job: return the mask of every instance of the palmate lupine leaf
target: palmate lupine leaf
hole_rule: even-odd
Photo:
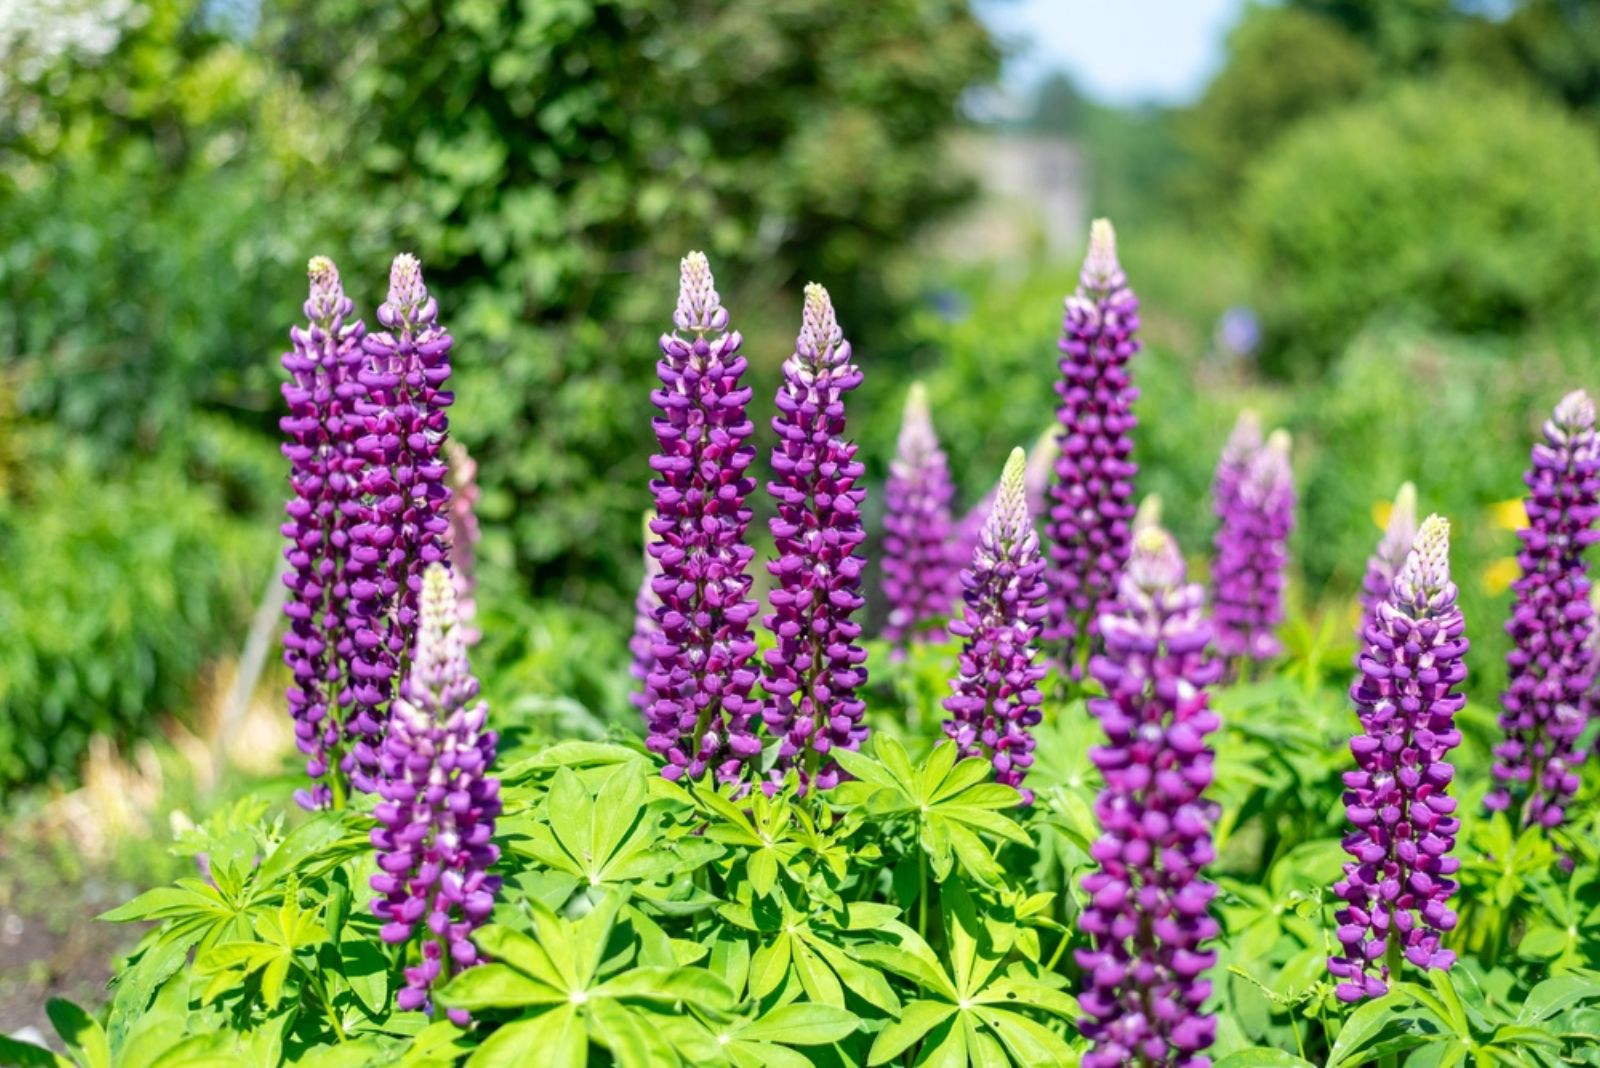
[[[282,997],[285,983],[298,954],[327,942],[330,934],[317,920],[315,912],[302,909],[298,901],[298,882],[291,880],[279,909],[258,911],[253,915],[254,939],[218,943],[200,952],[195,961],[196,972],[211,979],[201,996],[202,1003],[209,1003],[225,993],[240,988],[250,976],[260,973],[261,994],[269,1012],[276,1008]]]
[[[944,884],[947,960],[941,960],[928,943],[909,927],[893,921],[882,928],[898,941],[862,945],[856,956],[915,985],[923,997],[908,1003],[898,1017],[878,1034],[867,1060],[870,1065],[882,1065],[915,1049],[913,1064],[947,1066],[1036,1066],[1077,1065],[1080,1053],[1061,1035],[1036,1018],[1019,1010],[1023,1007],[1067,1021],[1077,1020],[1080,1011],[1075,999],[1019,961],[1006,965],[1019,941],[1021,930],[990,915],[980,917],[976,905],[958,879]]]
[[[466,1061],[472,1067],[542,1063],[560,1068],[586,1065],[590,1043],[604,1047],[621,1068],[703,1062],[707,1042],[714,1051],[715,1043],[682,1014],[683,1005],[721,1016],[733,1010],[736,998],[721,979],[701,967],[616,967],[621,957],[608,958],[607,953],[623,902],[622,894],[608,891],[588,914],[576,921],[560,918],[538,901],[529,901],[534,925],[531,935],[494,924],[480,930],[475,939],[494,962],[458,974],[437,996],[442,1005],[476,1012],[523,1009],[522,1015],[493,1033]]]
[[[946,880],[955,864],[980,883],[998,887],[1004,875],[984,837],[1030,845],[1028,833],[1001,810],[1017,807],[1021,796],[1014,788],[990,782],[991,766],[978,757],[957,761],[957,747],[949,741],[939,743],[922,763],[914,766],[903,745],[893,738],[879,734],[873,740],[874,759],[859,753],[840,752],[836,758],[855,781],[843,783],[833,793],[833,802],[845,808],[859,805],[869,817],[909,816],[916,822],[919,847],[927,854],[936,880]]]

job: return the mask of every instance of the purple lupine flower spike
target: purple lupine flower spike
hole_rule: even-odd
[[[750,662],[757,647],[750,627],[757,610],[749,567],[754,554],[744,538],[752,514],[745,501],[755,484],[747,472],[755,452],[746,442],[754,429],[745,412],[752,391],[739,383],[748,363],[738,352],[742,340],[721,304],[705,255],[693,251],[682,260],[680,292],[674,319],[677,331],[662,335],[657,370],[662,385],[650,397],[661,414],[652,421],[659,449],[651,460],[656,511],[649,550],[662,567],[651,587],[662,602],[656,617],[661,631],[654,648],[655,664],[647,679],[648,748],[666,758],[665,777],[698,779],[710,769],[724,782],[739,780],[761,747],[754,729],[761,705],[749,695],[758,673]]]
[[[1056,461],[1059,455],[1058,429],[1052,424],[1036,441],[1028,453],[1024,476],[1025,494],[1030,517],[1047,516],[1049,495]],[[953,561],[957,566],[954,576],[954,588],[959,589],[959,568],[970,561],[978,546],[982,531],[993,508],[998,490],[998,483],[958,523]]]
[[[457,596],[458,614],[461,624],[463,642],[470,648],[480,640],[481,633],[476,626],[476,548],[481,536],[476,510],[480,495],[477,479],[477,464],[463,444],[451,439],[445,441],[450,496],[449,511],[449,560]]]
[[[643,713],[649,708],[649,690],[647,681],[656,664],[654,649],[661,632],[656,617],[662,601],[653,588],[654,579],[662,572],[660,562],[648,551],[652,536],[649,528],[655,517],[654,511],[647,511],[644,516],[644,532],[643,573],[636,596],[634,633],[628,642],[631,655],[630,674],[640,685],[630,695],[630,701]]]
[[[371,878],[374,914],[382,921],[381,938],[392,945],[421,939],[420,961],[404,968],[405,984],[395,997],[399,1009],[431,1011],[430,991],[479,960],[470,934],[490,917],[501,878],[488,873],[500,853],[491,838],[501,807],[498,781],[489,774],[496,756],[496,733],[486,727],[487,705],[478,698],[479,683],[471,673],[457,618],[453,580],[443,565],[433,564],[423,575],[415,652],[378,756],[381,776],[371,841],[378,851],[378,873]],[[450,1019],[464,1025],[466,1014],[452,1009]]]
[[[1050,603],[1045,640],[1064,644],[1063,662],[1076,674],[1086,652],[1100,609],[1114,594],[1117,577],[1129,555],[1135,474],[1131,434],[1137,423],[1132,407],[1139,394],[1129,375],[1128,362],[1138,352],[1139,304],[1118,261],[1114,231],[1106,219],[1092,224],[1088,251],[1077,290],[1067,298],[1056,388],[1061,402],[1057,410],[1060,447],[1048,526],[1050,549]]]
[[[1335,913],[1343,954],[1328,961],[1339,999],[1349,1002],[1385,995],[1404,958],[1418,968],[1449,969],[1455,953],[1440,947],[1442,936],[1456,925],[1456,915],[1446,905],[1455,890],[1459,861],[1450,855],[1460,825],[1448,790],[1454,770],[1447,757],[1462,739],[1453,719],[1466,700],[1458,691],[1466,675],[1464,623],[1448,564],[1449,526],[1440,516],[1430,516],[1421,526],[1412,549],[1365,632],[1360,674],[1350,691],[1363,727],[1349,744],[1358,769],[1344,774],[1346,812],[1352,828],[1342,843],[1351,857],[1334,891],[1345,904]]]
[[[1207,686],[1219,678],[1222,665],[1206,653],[1211,636],[1201,587],[1185,582],[1185,563],[1175,541],[1157,525],[1139,530],[1115,600],[1098,620],[1105,652],[1092,658],[1089,669],[1107,694],[1088,703],[1106,732],[1106,743],[1090,752],[1106,783],[1094,806],[1102,833],[1090,851],[1098,866],[1082,883],[1090,901],[1079,922],[1092,945],[1075,953],[1083,974],[1081,1031],[1094,1045],[1082,1059],[1083,1068],[1118,1068],[1130,1064],[1200,1068],[1211,1063],[1202,1053],[1214,1042],[1215,1020],[1201,1011],[1212,987],[1203,974],[1215,964],[1215,952],[1205,947],[1220,931],[1208,909],[1216,888],[1203,878],[1203,868],[1215,859],[1211,833],[1218,807],[1204,797],[1213,777],[1213,754],[1206,740],[1220,722],[1208,705]]]
[[[1219,541],[1223,531],[1235,522],[1239,506],[1239,494],[1253,459],[1263,446],[1264,441],[1260,419],[1253,410],[1245,410],[1240,414],[1219,458],[1212,485],[1213,512],[1221,524],[1218,534]]]
[[[1584,703],[1597,669],[1586,644],[1595,625],[1585,550],[1600,537],[1595,521],[1600,517],[1600,447],[1594,402],[1581,390],[1564,396],[1543,428],[1544,441],[1533,446],[1531,466],[1525,475],[1527,526],[1518,533],[1523,545],[1517,557],[1522,577],[1514,584],[1515,602],[1507,628],[1514,644],[1507,656],[1508,684],[1501,698],[1500,726],[1505,739],[1494,748],[1496,785],[1485,803],[1499,811],[1520,804],[1522,825],[1553,827],[1563,822],[1566,807],[1579,784],[1578,769],[1585,756],[1576,746],[1586,723]]]
[[[882,637],[894,644],[944,640],[944,625],[950,613],[954,569],[960,562],[951,559],[951,503],[955,492],[947,461],[934,430],[925,389],[921,383],[913,383],[907,395],[897,448],[885,489],[885,536],[883,546],[883,591],[890,610]]]
[[[1407,481],[1400,488],[1394,500],[1384,533],[1368,561],[1361,594],[1361,621],[1357,629],[1357,640],[1363,642],[1366,629],[1374,621],[1378,604],[1388,598],[1395,577],[1406,560],[1418,530],[1415,486]]]
[[[1024,804],[1032,804],[1033,793],[1021,785],[1034,760],[1031,728],[1040,723],[1042,695],[1038,687],[1047,670],[1038,653],[1037,641],[1046,606],[1045,565],[1026,502],[1023,450],[1016,448],[1007,461],[993,507],[969,567],[961,573],[966,611],[950,625],[951,632],[964,639],[957,677],[951,681],[953,694],[942,703],[949,716],[943,723],[944,732],[957,743],[963,757],[987,756],[993,764],[996,782],[1019,788]]]
[[[1591,722],[1600,716],[1600,625],[1592,622],[1589,635],[1585,645],[1587,651],[1586,658],[1588,664],[1591,681],[1583,702],[1583,709],[1586,722]],[[1592,585],[1590,593],[1591,621],[1600,620],[1600,585]]]
[[[1218,652],[1230,660],[1267,661],[1278,655],[1282,648],[1274,630],[1284,617],[1284,592],[1288,559],[1288,540],[1294,525],[1295,492],[1289,458],[1290,437],[1282,430],[1273,432],[1266,444],[1251,455],[1217,534],[1212,586],[1215,639]]]
[[[353,508],[357,502],[360,463],[352,447],[361,425],[354,410],[362,389],[355,379],[364,324],[350,318],[354,305],[344,294],[336,266],[320,255],[309,262],[310,294],[304,308],[310,326],[291,329],[292,348],[281,361],[291,377],[281,388],[290,413],[279,421],[287,439],[281,449],[290,462],[293,496],[286,506],[285,539],[288,631],[284,634],[285,660],[293,676],[286,695],[298,747],[307,757],[306,769],[313,785],[296,792],[296,799],[306,808],[324,808],[343,801],[343,729],[350,697],[348,668],[353,642],[343,614],[348,592],[346,547]]]
[[[449,529],[447,469],[439,454],[448,429],[447,411],[454,395],[442,388],[450,376],[451,336],[437,325],[437,302],[427,293],[417,258],[403,253],[393,260],[388,298],[376,313],[383,330],[366,335],[362,344],[366,359],[359,377],[368,397],[361,407],[365,428],[356,448],[365,463],[362,490],[365,500],[351,534],[351,574],[349,612],[355,626],[354,711],[347,729],[352,741],[352,782],[364,791],[372,789],[380,743],[402,665],[415,636],[422,573],[428,565],[444,560]]]
[[[772,449],[773,480],[766,485],[778,508],[770,524],[778,556],[767,566],[776,583],[769,596],[773,611],[762,620],[777,642],[766,654],[764,722],[769,733],[780,741],[774,782],[790,769],[798,771],[800,790],[832,788],[839,780],[839,767],[828,755],[835,748],[859,749],[868,732],[862,721],[865,706],[857,691],[866,682],[865,652],[856,642],[862,627],[853,617],[864,603],[860,590],[864,558],[856,552],[865,537],[861,515],[863,465],[855,459],[857,445],[846,438],[845,395],[858,387],[863,377],[839,328],[830,299],[822,285],[807,285],[802,324],[794,354],[785,362],[772,425],[778,440]]]

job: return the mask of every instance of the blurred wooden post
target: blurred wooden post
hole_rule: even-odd
[[[283,580],[288,571],[288,560],[279,552],[276,564],[253,617],[246,641],[237,663],[235,675],[213,743],[213,774],[210,788],[213,792],[221,783],[226,766],[230,743],[243,721],[265,665],[267,656],[280,623],[287,590]]]

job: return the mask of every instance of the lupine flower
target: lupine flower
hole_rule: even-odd
[[[1289,458],[1290,438],[1280,429],[1251,458],[1218,531],[1212,581],[1215,639],[1218,652],[1229,659],[1243,658],[1258,662],[1276,657],[1282,648],[1274,630],[1284,617],[1284,590],[1288,560],[1287,540],[1293,528],[1295,496]],[[1218,484],[1224,481],[1219,471]]]
[[[1559,826],[1567,804],[1578,785],[1578,768],[1585,756],[1576,745],[1586,724],[1583,705],[1595,671],[1586,643],[1595,623],[1584,551],[1600,537],[1595,524],[1600,515],[1600,441],[1595,430],[1595,405],[1583,390],[1565,396],[1543,428],[1545,441],[1533,447],[1531,467],[1523,478],[1529,490],[1525,503],[1528,526],[1519,532],[1522,546],[1517,558],[1521,576],[1514,584],[1515,604],[1507,628],[1514,644],[1507,656],[1508,685],[1502,696],[1501,728],[1505,738],[1494,750],[1496,788],[1486,801],[1491,809],[1503,810],[1519,803],[1523,825]]]
[[[1445,519],[1431,515],[1420,528],[1414,545],[1367,628],[1359,675],[1350,692],[1363,727],[1349,744],[1358,769],[1344,774],[1347,815],[1353,830],[1342,841],[1351,858],[1334,890],[1345,905],[1335,913],[1344,954],[1328,961],[1339,999],[1349,1002],[1384,995],[1397,976],[1402,957],[1418,968],[1449,969],[1454,953],[1440,947],[1442,934],[1455,926],[1456,916],[1448,907],[1460,861],[1450,855],[1460,825],[1448,789],[1454,770],[1446,757],[1462,738],[1453,718],[1465,702],[1457,690],[1466,676],[1464,623],[1448,564],[1449,528]]]
[[[654,579],[661,573],[660,563],[648,550],[651,539],[650,525],[655,518],[654,511],[645,512],[644,529],[643,575],[636,595],[634,632],[628,643],[631,655],[630,674],[640,684],[630,695],[630,700],[642,713],[649,708],[649,690],[647,681],[656,664],[654,648],[661,630],[656,617],[662,601],[653,588]]]
[[[1418,529],[1415,486],[1409,481],[1400,487],[1391,509],[1384,533],[1368,561],[1361,594],[1362,619],[1357,629],[1357,641],[1363,641],[1367,627],[1374,621],[1378,605],[1388,598],[1395,578],[1407,558]]]
[[[744,541],[751,514],[745,499],[755,485],[747,473],[755,452],[746,442],[754,429],[745,412],[752,391],[739,383],[747,365],[740,353],[741,334],[731,331],[704,254],[692,252],[682,261],[680,293],[674,319],[678,331],[662,335],[657,370],[662,385],[650,397],[661,414],[652,421],[660,450],[651,460],[656,513],[649,550],[663,568],[651,586],[662,602],[656,618],[661,632],[653,650],[656,663],[648,678],[648,748],[666,758],[665,777],[697,779],[711,768],[723,782],[738,780],[761,747],[754,729],[761,705],[749,695],[756,678],[751,622],[757,611],[748,570],[754,552]]]
[[[1115,600],[1098,620],[1105,652],[1092,658],[1089,671],[1105,688],[1106,696],[1089,702],[1108,739],[1090,752],[1106,783],[1094,806],[1102,833],[1090,852],[1098,867],[1082,883],[1090,901],[1079,922],[1092,944],[1076,953],[1083,975],[1081,1030],[1094,1046],[1083,1058],[1083,1068],[1117,1068],[1132,1064],[1197,1068],[1211,1063],[1201,1053],[1213,1043],[1216,1021],[1200,1011],[1212,988],[1203,975],[1215,962],[1215,952],[1204,947],[1220,930],[1208,910],[1216,888],[1202,878],[1202,869],[1215,858],[1211,834],[1217,807],[1204,796],[1213,779],[1213,755],[1206,738],[1220,726],[1205,687],[1219,679],[1221,664],[1206,654],[1211,637],[1200,586],[1186,583],[1184,560],[1170,534],[1151,525],[1138,533]]]
[[[1245,409],[1240,414],[1221,453],[1212,483],[1213,512],[1220,522],[1223,529],[1227,528],[1239,509],[1239,493],[1253,460],[1264,444],[1261,423],[1256,413]],[[1218,535],[1219,541],[1223,533],[1219,529]]]
[[[883,636],[892,643],[944,640],[944,622],[950,613],[952,578],[957,561],[951,560],[951,502],[955,491],[946,459],[934,430],[925,389],[921,383],[913,383],[908,393],[896,451],[885,488],[885,536],[883,546],[883,591],[890,610]]]
[[[496,755],[496,733],[486,728],[487,706],[478,698],[479,684],[471,673],[457,618],[453,579],[443,566],[435,564],[425,571],[414,655],[379,753],[380,782],[371,841],[378,851],[378,873],[371,878],[374,914],[382,921],[381,938],[392,945],[421,939],[421,961],[404,969],[405,984],[395,998],[399,1009],[431,1011],[430,990],[479,960],[470,934],[489,917],[501,879],[487,873],[499,856],[491,837],[501,807],[498,780],[488,775]],[[453,1009],[450,1018],[464,1025],[465,1014]]]
[[[1032,804],[1033,793],[1021,785],[1033,760],[1032,728],[1041,721],[1042,694],[1037,686],[1047,672],[1038,654],[1037,641],[1045,609],[1044,562],[1025,499],[1023,450],[1012,451],[1002,476],[996,500],[969,567],[961,573],[966,610],[951,625],[951,632],[964,639],[957,677],[950,682],[954,694],[942,704],[949,716],[943,723],[944,732],[958,744],[962,757],[986,756],[992,761],[996,781],[1020,789],[1024,804]]]
[[[1067,298],[1058,379],[1060,443],[1049,523],[1051,596],[1045,640],[1065,644],[1064,661],[1076,671],[1102,605],[1114,594],[1116,579],[1129,555],[1135,474],[1131,434],[1137,422],[1131,408],[1139,393],[1131,383],[1127,363],[1138,351],[1138,302],[1118,261],[1112,225],[1102,218],[1092,225],[1088,252],[1075,293]]]
[[[369,790],[399,668],[415,636],[422,573],[428,565],[444,560],[449,527],[446,467],[439,455],[448,427],[446,411],[454,396],[442,388],[450,375],[451,336],[437,325],[437,302],[427,293],[417,258],[402,253],[393,260],[388,297],[376,314],[383,330],[365,336],[362,345],[367,358],[359,376],[368,397],[361,407],[366,430],[355,447],[365,463],[362,488],[365,502],[351,531],[349,614],[355,627],[354,708],[349,726],[355,763],[350,776],[359,789]]]
[[[298,747],[307,757],[306,769],[313,786],[295,793],[305,808],[327,808],[343,792],[342,771],[343,723],[349,698],[347,670],[353,642],[342,611],[348,594],[345,547],[358,488],[359,464],[351,446],[361,426],[353,411],[362,389],[356,381],[364,324],[350,318],[354,305],[344,294],[335,264],[321,255],[309,261],[310,297],[303,307],[310,326],[291,329],[292,348],[281,360],[291,378],[281,386],[290,413],[279,421],[287,440],[281,450],[291,464],[290,481],[294,495],[286,505],[287,520],[282,526],[290,568],[284,579],[289,591],[284,610],[290,624],[284,637],[285,659],[293,678],[286,695]]]
[[[1586,723],[1600,717],[1600,625],[1592,625],[1586,645],[1591,682],[1583,703]],[[1591,612],[1591,619],[1600,619],[1600,585],[1592,585],[1590,594]]]
[[[1047,515],[1049,491],[1059,450],[1056,427],[1052,425],[1036,441],[1028,453],[1024,476],[1025,495],[1030,518]],[[959,590],[959,569],[970,561],[978,546],[982,531],[993,508],[998,491],[998,483],[958,523],[954,561],[958,566],[953,577],[954,587]]]
[[[785,362],[772,425],[778,440],[771,453],[775,478],[766,486],[778,509],[770,524],[778,556],[767,566],[776,583],[769,596],[773,611],[762,620],[777,642],[766,654],[764,719],[768,732],[780,741],[775,778],[791,768],[798,770],[800,789],[830,789],[839,782],[839,767],[828,755],[834,748],[858,749],[868,733],[862,722],[865,705],[856,691],[866,681],[865,653],[856,642],[862,627],[852,617],[864,604],[860,589],[864,559],[856,551],[865,536],[860,512],[866,489],[858,485],[864,466],[855,459],[857,444],[845,438],[845,395],[859,386],[863,377],[839,328],[829,296],[821,285],[806,286],[803,319],[794,354]]]
[[[470,648],[480,640],[481,633],[476,626],[476,548],[481,536],[476,510],[480,495],[477,479],[477,464],[463,444],[449,438],[444,444],[448,472],[447,479],[450,492],[449,517],[449,556],[451,572],[454,581],[463,642]]]

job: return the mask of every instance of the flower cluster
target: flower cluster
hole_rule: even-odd
[[[348,593],[344,548],[358,497],[359,461],[354,458],[353,443],[361,427],[353,409],[361,388],[356,381],[364,324],[349,319],[354,303],[345,296],[334,262],[319,255],[309,262],[310,294],[304,308],[310,326],[291,329],[292,349],[281,358],[290,379],[280,387],[290,413],[280,420],[293,495],[286,506],[287,518],[281,529],[287,543],[285,660],[293,678],[286,695],[298,747],[307,756],[306,769],[312,786],[296,793],[305,808],[327,807],[342,784],[338,770],[342,757],[348,663],[353,639],[343,617]]]
[[[1450,855],[1459,826],[1455,800],[1447,792],[1455,771],[1446,757],[1462,740],[1453,718],[1466,699],[1456,691],[1466,676],[1464,623],[1448,564],[1449,526],[1441,517],[1431,515],[1422,525],[1405,562],[1367,628],[1358,678],[1350,691],[1363,727],[1349,744],[1358,769],[1344,774],[1346,813],[1352,829],[1342,843],[1352,858],[1334,889],[1345,905],[1335,913],[1343,955],[1328,961],[1338,997],[1346,1002],[1385,995],[1404,958],[1419,968],[1449,969],[1455,955],[1440,946],[1442,934],[1455,926],[1456,916],[1446,905],[1455,890],[1459,861]]]
[[[666,777],[696,779],[712,768],[723,782],[741,779],[745,764],[761,750],[754,731],[761,705],[749,695],[757,674],[750,662],[757,648],[750,625],[757,612],[748,569],[754,553],[744,538],[752,514],[745,502],[754,485],[747,472],[755,452],[746,442],[754,430],[745,412],[752,391],[739,383],[748,363],[739,353],[741,335],[728,329],[729,315],[721,305],[705,255],[692,251],[682,262],[679,300],[673,317],[678,331],[662,335],[657,369],[661,385],[650,398],[661,414],[652,421],[659,450],[651,459],[656,513],[649,550],[662,568],[650,586],[661,602],[656,617],[660,632],[652,649],[655,661],[647,679],[648,748],[666,758]]]
[[[461,622],[463,642],[470,647],[480,641],[481,633],[476,627],[476,548],[481,536],[476,511],[480,493],[477,481],[477,464],[464,445],[452,439],[444,441],[448,472],[447,480],[450,492],[449,518],[449,561],[457,595],[458,615]]]
[[[1043,696],[1038,687],[1047,670],[1038,655],[1036,644],[1045,610],[1045,565],[1027,505],[1024,484],[1025,453],[1014,448],[1004,469],[995,502],[968,568],[961,572],[965,604],[963,616],[951,622],[951,631],[964,639],[957,677],[950,682],[953,694],[942,703],[949,716],[943,723],[944,732],[958,744],[962,757],[987,756],[993,765],[997,782],[1019,788],[1025,804],[1032,804],[1032,792],[1020,786],[1034,758],[1031,728],[1040,722]]]
[[[934,430],[923,384],[913,383],[908,393],[895,456],[884,491],[883,590],[889,609],[883,637],[893,643],[943,640],[943,625],[950,612],[956,566],[963,561],[951,558],[951,506],[954,490],[947,461]]]
[[[762,620],[777,642],[766,655],[764,724],[780,743],[774,777],[792,768],[798,770],[800,790],[833,788],[840,771],[827,754],[836,747],[858,749],[868,733],[862,723],[865,706],[857,691],[866,679],[865,652],[856,642],[862,627],[851,617],[862,608],[861,581],[864,559],[856,551],[865,537],[860,508],[867,492],[858,483],[864,467],[855,457],[857,445],[845,438],[845,395],[859,386],[863,377],[837,324],[832,302],[822,285],[806,286],[802,325],[793,355],[785,362],[772,427],[778,439],[771,452],[775,478],[766,486],[777,507],[770,524],[778,556],[767,566],[776,583],[770,594],[772,612]]]
[[[1212,590],[1216,648],[1226,659],[1272,660],[1282,649],[1274,631],[1284,616],[1284,589],[1288,559],[1287,541],[1294,524],[1295,495],[1289,457],[1290,439],[1285,431],[1275,431],[1263,446],[1240,456],[1244,442],[1238,429],[1225,452],[1214,483],[1215,502],[1221,522],[1217,535]]]
[[[1497,787],[1487,800],[1490,808],[1503,810],[1518,802],[1523,825],[1557,826],[1563,821],[1567,802],[1578,786],[1577,769],[1584,756],[1576,747],[1585,725],[1584,702],[1596,668],[1586,643],[1595,623],[1584,551],[1600,537],[1595,524],[1600,515],[1600,441],[1595,428],[1595,405],[1585,392],[1576,391],[1563,398],[1543,427],[1544,441],[1533,446],[1531,468],[1525,473],[1527,526],[1519,532],[1522,546],[1517,558],[1522,577],[1514,584],[1515,602],[1507,628],[1514,644],[1507,657],[1508,685],[1502,697],[1500,724],[1505,739],[1494,749]]]
[[[372,911],[383,922],[381,937],[390,944],[408,943],[423,928],[420,961],[405,968],[405,985],[395,998],[399,1009],[431,1011],[430,990],[479,959],[470,934],[490,916],[500,879],[487,873],[499,856],[491,838],[500,807],[499,782],[488,774],[495,758],[496,734],[486,728],[487,707],[478,697],[478,683],[471,673],[458,621],[452,577],[444,567],[435,563],[423,575],[415,653],[378,756],[382,778],[371,839],[379,854]],[[453,1011],[451,1017],[464,1024],[465,1016]]]
[[[417,258],[402,253],[393,260],[387,301],[376,312],[382,330],[367,334],[362,343],[366,358],[359,375],[365,398],[358,407],[365,426],[355,448],[362,462],[362,504],[349,534],[350,621],[354,631],[354,655],[351,663],[353,706],[347,727],[354,759],[350,780],[361,790],[374,789],[379,747],[402,660],[415,633],[423,568],[444,559],[449,528],[446,465],[439,459],[453,395],[441,388],[451,375],[449,334],[437,325],[437,302],[427,293]]]
[[[1363,641],[1367,629],[1376,619],[1378,606],[1389,598],[1394,580],[1407,558],[1418,530],[1415,486],[1407,481],[1400,488],[1394,500],[1384,532],[1367,564],[1360,597],[1361,621],[1357,629],[1357,640]]]
[[[1129,555],[1136,465],[1132,459],[1133,404],[1138,394],[1129,375],[1128,362],[1138,352],[1139,304],[1118,261],[1114,231],[1106,219],[1092,224],[1088,251],[1077,290],[1067,298],[1057,384],[1060,453],[1057,462],[1048,530],[1050,542],[1050,605],[1045,634],[1047,641],[1065,643],[1065,662],[1076,670],[1102,605],[1113,595],[1117,577]]]
[[[1215,953],[1203,947],[1219,933],[1208,907],[1216,889],[1200,876],[1214,856],[1211,833],[1216,807],[1203,797],[1213,778],[1213,756],[1206,737],[1220,726],[1204,688],[1219,677],[1222,666],[1205,653],[1211,637],[1201,587],[1186,583],[1184,561],[1173,539],[1153,524],[1139,531],[1115,601],[1099,618],[1104,653],[1091,659],[1090,671],[1107,694],[1089,703],[1108,740],[1090,754],[1106,782],[1094,808],[1103,833],[1090,852],[1098,867],[1082,883],[1090,901],[1079,923],[1092,945],[1076,953],[1083,972],[1082,1031],[1094,1044],[1083,1060],[1084,1068],[1113,1068],[1133,1064],[1198,1067],[1211,1063],[1201,1054],[1214,1041],[1215,1021],[1200,1011],[1212,988],[1202,974],[1215,963]]]

